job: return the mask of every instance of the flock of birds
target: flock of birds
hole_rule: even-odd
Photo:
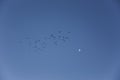
[[[48,46],[49,44],[50,43],[55,46],[58,46],[66,43],[70,38],[69,36],[71,36],[68,34],[72,33],[70,31],[66,32],[65,32],[61,30],[58,31],[54,33],[52,33],[47,36],[46,36],[43,38],[38,39],[34,40],[29,37],[30,38],[26,38],[26,40],[27,40],[29,44],[26,45],[30,45],[28,46],[32,47],[32,49],[33,49],[41,51],[45,50]]]

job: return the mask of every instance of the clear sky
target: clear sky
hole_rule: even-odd
[[[60,0],[0,0],[0,80],[120,80],[120,51],[120,22],[120,1],[118,0]]]

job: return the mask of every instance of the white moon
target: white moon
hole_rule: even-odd
[[[78,49],[79,52],[81,52],[81,49]]]

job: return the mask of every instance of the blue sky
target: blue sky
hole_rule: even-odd
[[[120,31],[119,25],[120,27],[120,4],[118,1],[104,0],[1,0],[0,3],[0,80],[119,80],[120,68],[119,57],[120,59],[119,43],[120,39],[119,37]],[[77,51],[81,48],[81,52]]]

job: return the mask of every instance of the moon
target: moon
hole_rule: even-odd
[[[78,49],[78,52],[81,52],[81,49]]]

